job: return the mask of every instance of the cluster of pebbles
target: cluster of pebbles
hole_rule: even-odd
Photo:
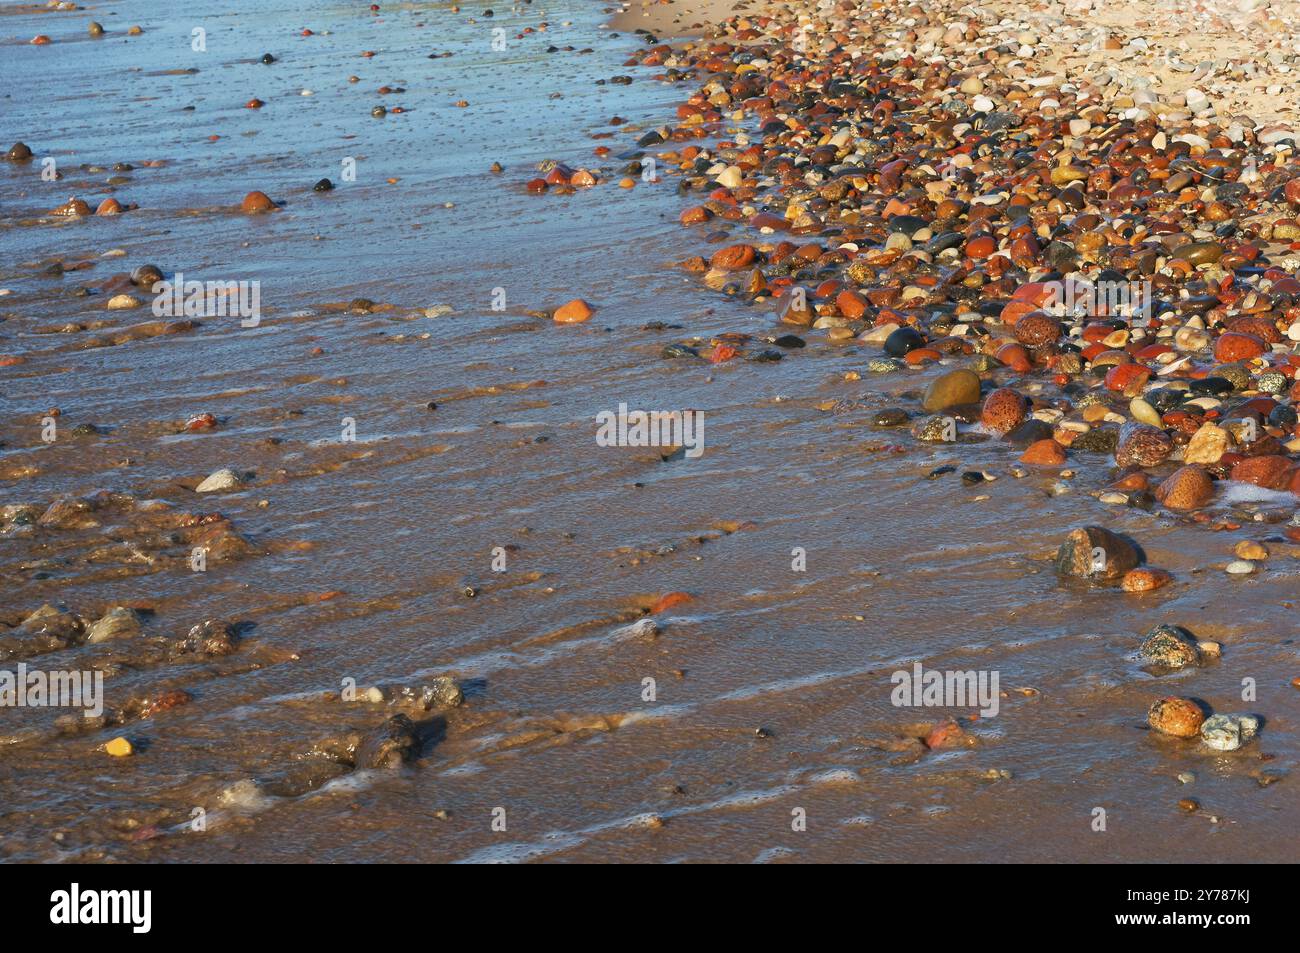
[[[1010,13],[994,5],[975,9],[944,0],[907,5],[824,0],[814,5],[773,4],[731,17],[701,41],[674,48],[647,34],[647,49],[631,61],[696,90],[677,109],[677,123],[641,134],[635,150],[620,155],[634,174],[649,163],[673,178],[687,203],[680,223],[716,249],[683,262],[707,287],[773,313],[770,333],[735,332],[668,345],[664,358],[713,361],[777,359],[811,343],[863,352],[868,375],[927,373],[921,405],[879,411],[875,427],[910,426],[917,440],[959,444],[994,439],[1022,447],[1021,464],[1073,476],[1072,467],[1101,467],[1111,482],[1100,502],[1164,510],[1170,517],[1219,529],[1240,526],[1213,512],[1227,496],[1271,502],[1291,512],[1300,489],[1300,354],[1300,165],[1295,134],[1283,120],[1256,122],[1206,103],[1199,90],[1162,96],[1141,81],[1052,72],[1061,56],[1038,56],[1080,11],[1050,4]],[[1166,586],[1172,575],[1145,565],[1140,547],[1099,525],[1072,530],[1055,558],[1061,576],[1140,593]],[[1254,715],[1206,715],[1195,702],[1165,699],[1151,709],[1155,729],[1228,751],[1255,737]],[[1294,52],[1280,49],[1245,68],[1238,91],[1289,71]],[[1258,541],[1241,540],[1227,571],[1248,574],[1270,552]],[[1222,64],[1200,63],[1187,77],[1208,80]],[[1126,43],[1106,38],[1100,51],[1123,55]],[[1248,13],[1268,19],[1267,5],[1247,1]],[[1285,537],[1300,542],[1294,518]]]

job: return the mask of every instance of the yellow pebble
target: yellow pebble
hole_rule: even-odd
[[[116,757],[126,757],[132,755],[134,750],[132,744],[127,738],[119,736],[108,742],[105,746],[105,751],[110,755]]]
[[[1262,544],[1252,540],[1243,540],[1238,542],[1234,548],[1234,552],[1240,559],[1257,560],[1262,560],[1268,558],[1269,554],[1268,549]]]

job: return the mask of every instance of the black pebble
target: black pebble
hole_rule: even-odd
[[[922,336],[915,330],[909,327],[900,327],[890,334],[884,344],[884,351],[891,356],[902,357],[911,351],[921,347],[924,343]]]

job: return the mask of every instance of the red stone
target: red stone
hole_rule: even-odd
[[[693,597],[685,592],[677,591],[667,593],[662,596],[653,604],[649,610],[650,614],[657,614],[684,603],[691,601]]]
[[[835,301],[836,308],[842,316],[851,320],[857,320],[863,317],[867,310],[869,302],[860,292],[852,290],[844,290],[837,295]]]
[[[555,322],[564,324],[585,322],[591,317],[594,311],[590,305],[581,299],[573,299],[554,311],[553,318]]]
[[[1020,373],[1028,373],[1032,368],[1032,363],[1026,349],[1020,344],[1009,343],[1000,347],[995,355],[996,359],[1004,365]]]
[[[747,267],[755,260],[755,250],[752,245],[742,244],[737,244],[722,249],[715,253],[710,260],[710,267],[725,271],[732,271],[741,270]]]
[[[1229,332],[1222,335],[1215,344],[1214,352],[1216,360],[1222,363],[1229,363],[1258,357],[1265,353],[1268,349],[1266,342],[1256,335],[1236,332]]]
[[[1283,489],[1290,483],[1295,465],[1288,457],[1279,455],[1265,455],[1243,458],[1232,467],[1229,478],[1234,481],[1244,482],[1270,489]]]
[[[1066,461],[1066,454],[1064,448],[1054,440],[1050,438],[1037,441],[1029,446],[1020,457],[1020,461],[1027,464],[1058,467],[1064,465]]]
[[[984,402],[981,413],[981,423],[990,430],[1001,433],[1009,431],[1024,421],[1026,410],[1026,402],[1023,396],[1011,388],[999,388],[990,393]]]
[[[1125,393],[1135,397],[1151,376],[1150,369],[1140,364],[1130,363],[1113,366],[1107,373],[1105,379],[1105,386],[1108,390]]]
[[[260,191],[252,191],[245,196],[241,203],[241,211],[248,214],[256,214],[270,211],[276,208],[271,199],[264,193]]]

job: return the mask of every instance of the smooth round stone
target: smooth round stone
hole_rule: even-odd
[[[1135,420],[1148,425],[1158,427],[1164,426],[1160,414],[1144,399],[1139,397],[1133,399],[1129,405],[1129,411]]]
[[[1226,566],[1226,573],[1237,575],[1245,575],[1254,572],[1255,566],[1253,562],[1245,560],[1235,560]]]
[[[931,413],[943,410],[953,406],[975,403],[980,399],[980,377],[973,371],[963,368],[947,372],[932,381],[926,389],[922,402],[923,409]]]
[[[885,374],[892,373],[901,369],[906,366],[903,362],[893,358],[874,358],[868,362],[867,367],[868,371],[875,374]]]
[[[1053,436],[1053,428],[1045,422],[1037,419],[1030,419],[1009,430],[1002,439],[1016,446],[1029,446],[1042,440],[1049,439]]]
[[[901,233],[910,238],[914,234],[928,227],[928,223],[920,217],[912,215],[895,215],[889,219],[887,226],[889,233]]]
[[[1225,249],[1217,242],[1195,242],[1180,247],[1173,252],[1175,257],[1184,259],[1194,266],[1215,263],[1223,256]]]
[[[920,333],[909,327],[900,327],[889,335],[884,344],[884,349],[886,353],[894,357],[902,357],[911,351],[924,345],[924,340]]]
[[[926,252],[935,255],[947,250],[961,246],[965,241],[965,237],[961,232],[947,231],[936,235],[926,241],[923,247]]]

